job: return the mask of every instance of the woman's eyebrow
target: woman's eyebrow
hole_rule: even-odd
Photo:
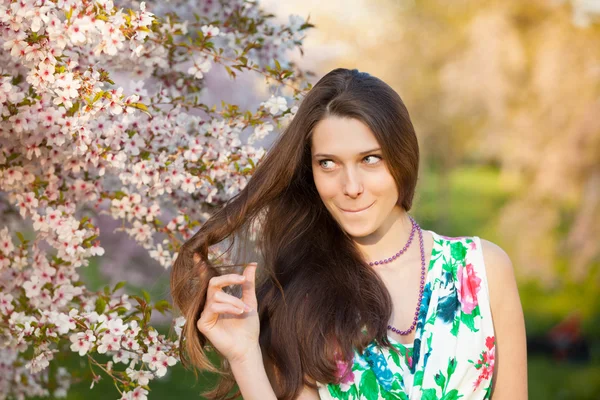
[[[377,148],[373,149],[365,151],[359,153],[359,155],[363,155],[381,150],[381,148]],[[315,157],[335,157],[335,156],[331,154],[318,153],[313,156]]]

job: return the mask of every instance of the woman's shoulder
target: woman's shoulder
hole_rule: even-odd
[[[481,250],[485,267],[492,303],[500,302],[501,298],[508,288],[512,288],[516,289],[516,277],[512,261],[506,251],[501,247],[495,243],[484,239],[480,239],[481,245]]]

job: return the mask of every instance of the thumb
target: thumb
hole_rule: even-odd
[[[257,263],[253,262],[248,264],[243,273],[246,279],[242,284],[242,301],[252,308],[256,310],[257,308],[256,288],[255,286]]]

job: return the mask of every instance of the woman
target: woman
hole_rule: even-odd
[[[190,361],[201,369],[213,370],[204,347],[209,343],[221,354],[225,372],[219,386],[206,396],[224,399],[236,382],[244,399],[481,399],[486,398],[519,400],[527,397],[525,334],[522,310],[510,260],[500,247],[476,237],[449,238],[421,229],[409,215],[416,185],[419,159],[418,144],[408,112],[397,93],[381,80],[356,70],[336,69],[324,76],[306,96],[289,126],[274,144],[243,191],[209,219],[181,249],[172,271],[171,287],[175,303],[187,319],[183,334]],[[249,264],[242,276],[234,274],[218,276],[208,257],[209,247],[229,238],[245,239],[249,230],[258,226],[258,263]],[[242,285],[242,299],[224,293],[223,287],[235,284]]]

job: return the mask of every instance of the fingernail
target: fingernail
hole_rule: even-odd
[[[240,276],[237,278],[240,282],[245,280],[247,278],[244,276]]]
[[[244,310],[247,312],[249,312],[253,310],[251,307],[246,304],[244,304]]]

